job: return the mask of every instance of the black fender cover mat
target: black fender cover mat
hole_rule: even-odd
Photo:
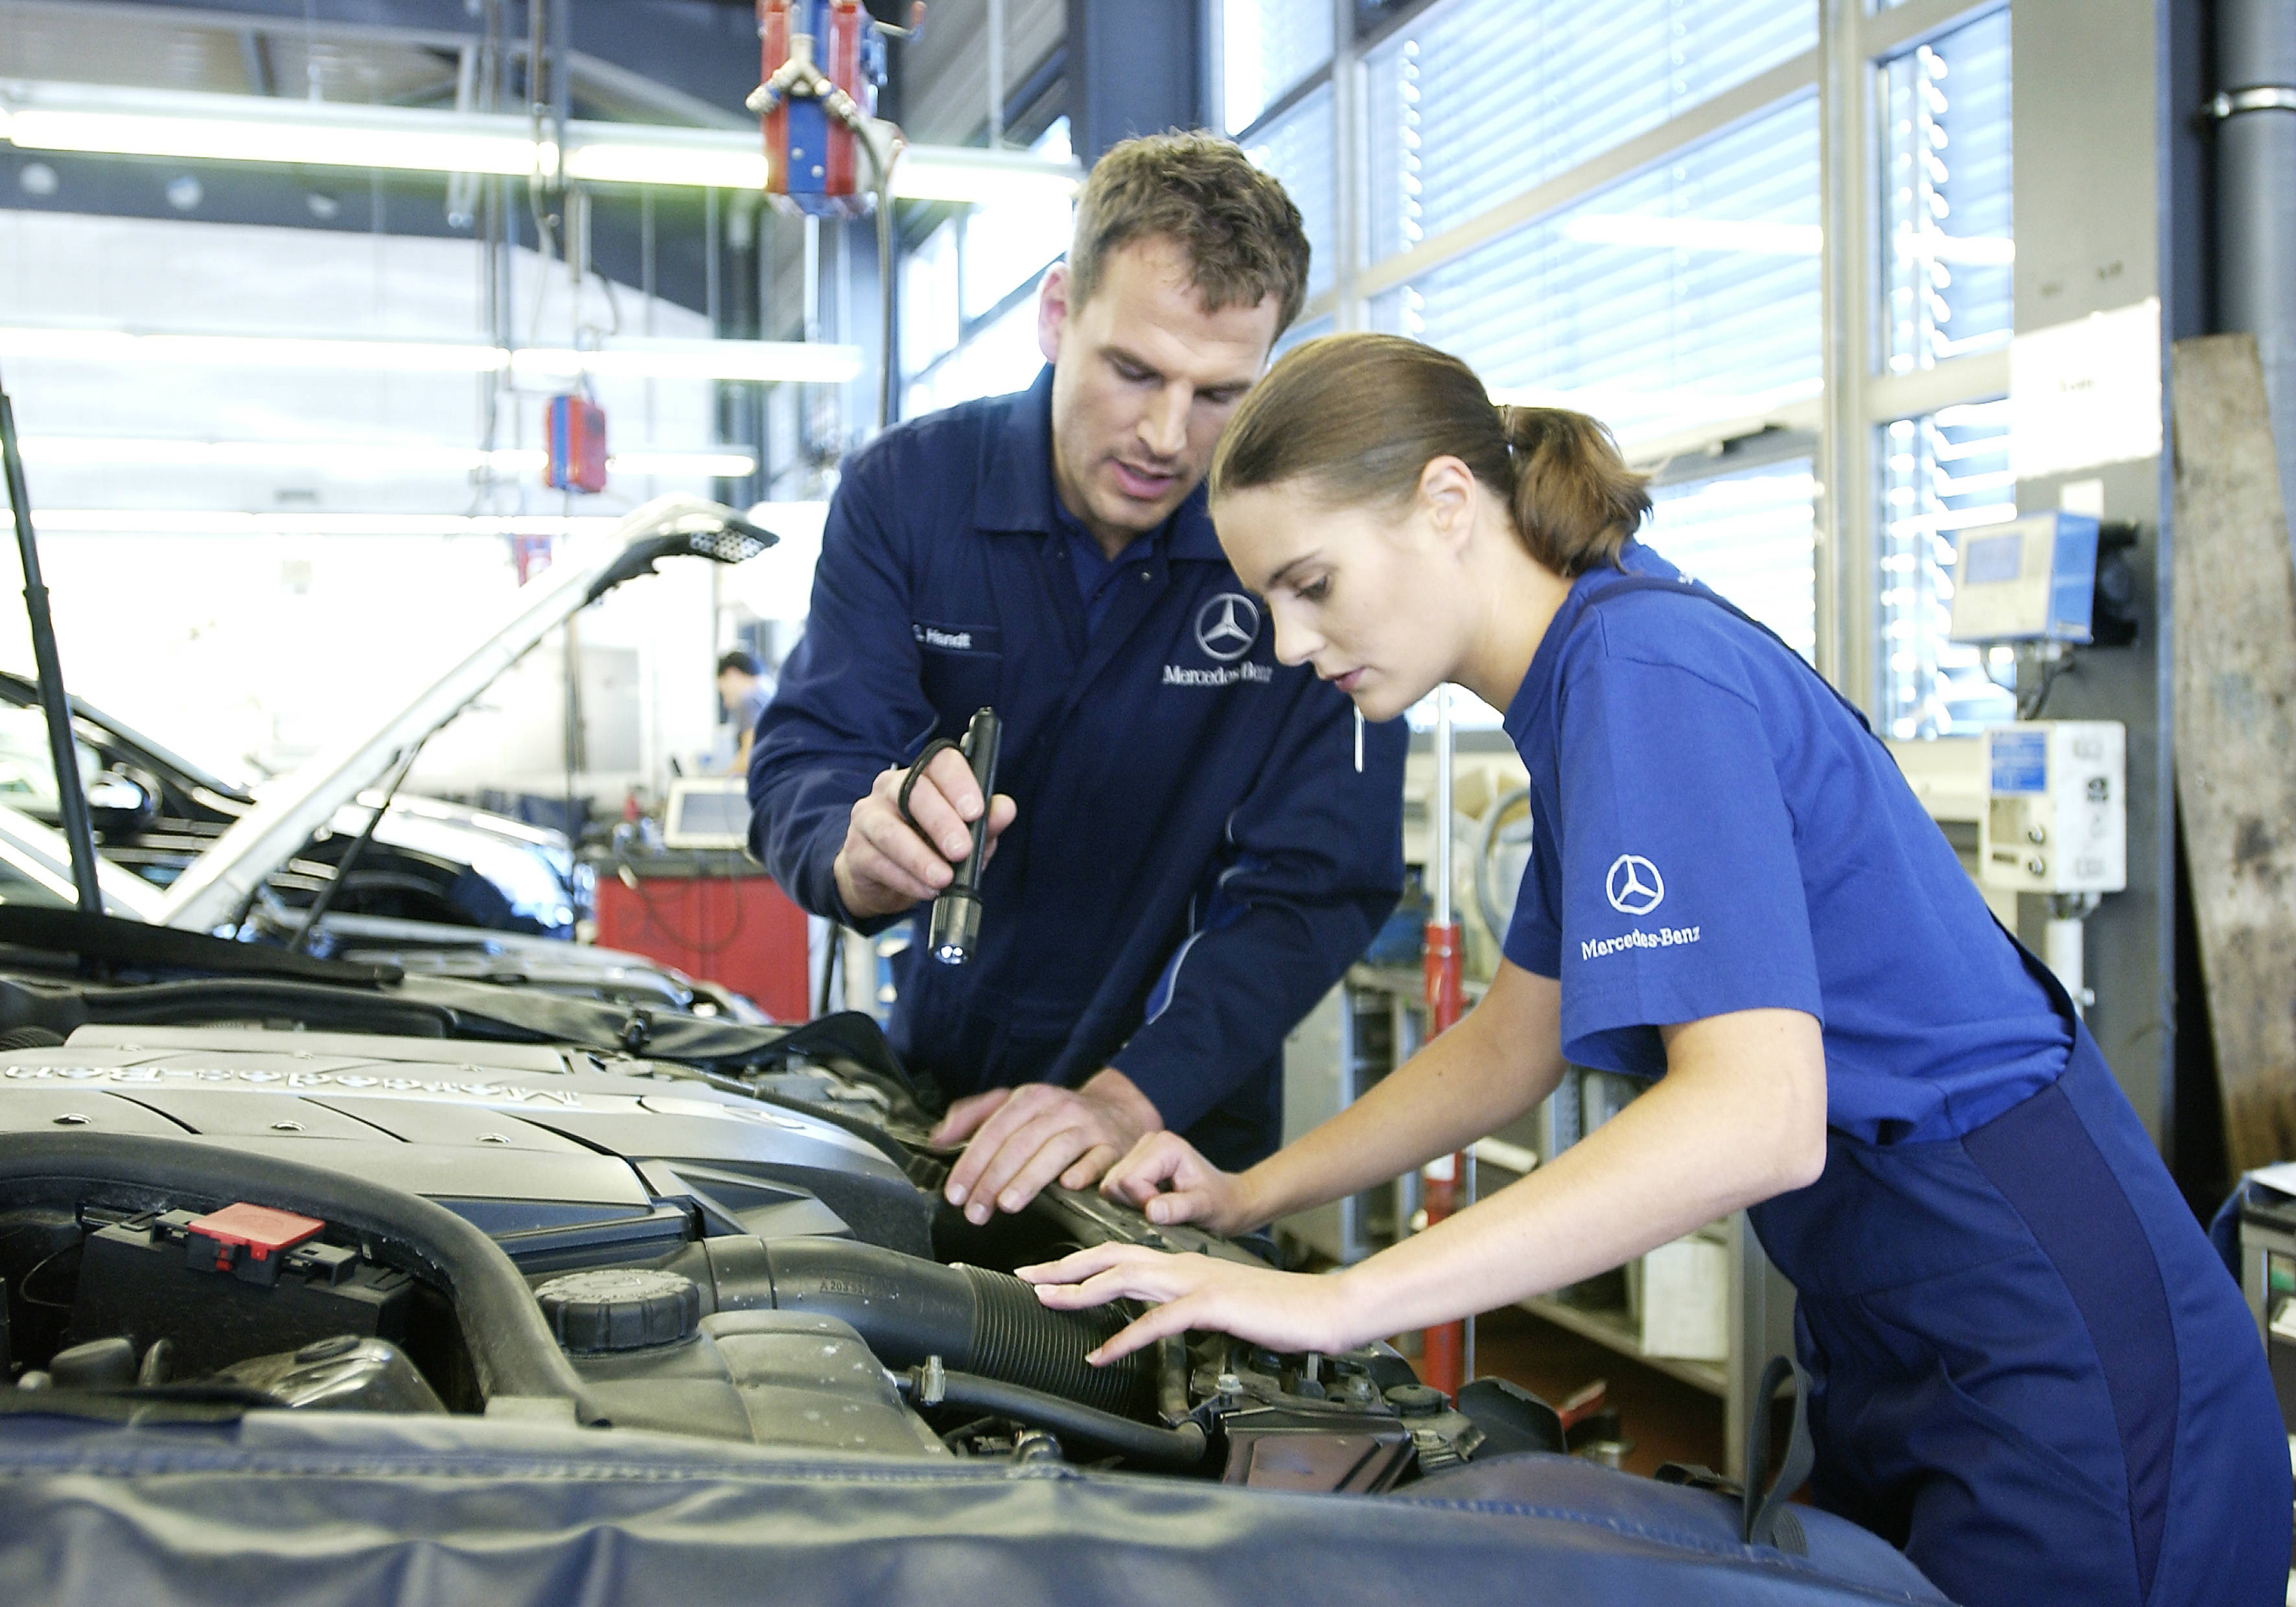
[[[416,1603],[715,1607],[716,1603],[1187,1603],[1537,1602],[1547,1607],[1696,1603],[1717,1607],[1829,1607],[1943,1602],[1910,1565],[1869,1535],[1860,1546],[1812,1515],[1809,1558],[1738,1543],[1725,1499],[1549,1457],[1510,1456],[1387,1496],[1298,1495],[991,1460],[831,1456],[521,1420],[253,1412],[235,1422],[127,1425],[21,1411],[0,1419],[0,1600],[14,1606],[133,1602],[157,1607],[406,1607]]]

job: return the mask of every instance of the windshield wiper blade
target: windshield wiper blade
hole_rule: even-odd
[[[282,948],[238,942],[201,933],[70,909],[0,904],[0,945],[76,955],[85,960],[240,977],[277,977],[370,989],[397,984],[404,974],[398,965],[323,960]]]

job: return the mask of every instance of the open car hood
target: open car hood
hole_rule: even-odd
[[[261,801],[197,858],[163,896],[155,915],[160,922],[186,930],[210,931],[234,921],[275,870],[332,821],[337,812],[461,711],[547,634],[622,581],[650,571],[659,558],[685,553],[737,562],[776,541],[729,508],[691,496],[670,494],[629,512],[617,528],[613,550],[590,562],[561,562],[519,590],[512,616],[374,730],[348,736],[265,791]]]
[[[0,863],[40,887],[63,906],[73,904],[75,897],[69,847],[62,834],[48,824],[5,805],[0,805]],[[95,861],[104,911],[111,915],[149,922],[159,921],[162,895],[149,883],[99,854]]]

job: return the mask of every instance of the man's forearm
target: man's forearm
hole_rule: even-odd
[[[1346,902],[1306,907],[1274,900],[1242,911],[1225,924],[1193,936],[1166,972],[1162,1005],[1109,1060],[1156,1102],[1174,1130],[1185,1131],[1282,1053],[1285,1035],[1326,995],[1371,937],[1371,925],[1358,907]]]

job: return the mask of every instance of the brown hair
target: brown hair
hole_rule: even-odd
[[[1329,500],[1347,504],[1411,499],[1427,462],[1453,455],[1507,501],[1514,530],[1534,557],[1566,579],[1603,562],[1617,565],[1620,551],[1652,510],[1644,476],[1629,471],[1606,426],[1585,414],[1561,409],[1494,405],[1467,364],[1424,344],[1392,335],[1351,332],[1309,340],[1286,354],[1247,396],[1223,433],[1210,473],[1210,496],[1304,478]]]
[[[1079,197],[1068,261],[1071,307],[1081,307],[1097,288],[1107,254],[1138,238],[1167,237],[1182,248],[1205,311],[1214,313],[1230,306],[1253,307],[1270,296],[1277,301],[1279,334],[1296,319],[1305,300],[1309,250],[1300,213],[1276,179],[1255,168],[1234,143],[1201,132],[1177,132],[1125,140],[1111,147],[1094,166]]]

